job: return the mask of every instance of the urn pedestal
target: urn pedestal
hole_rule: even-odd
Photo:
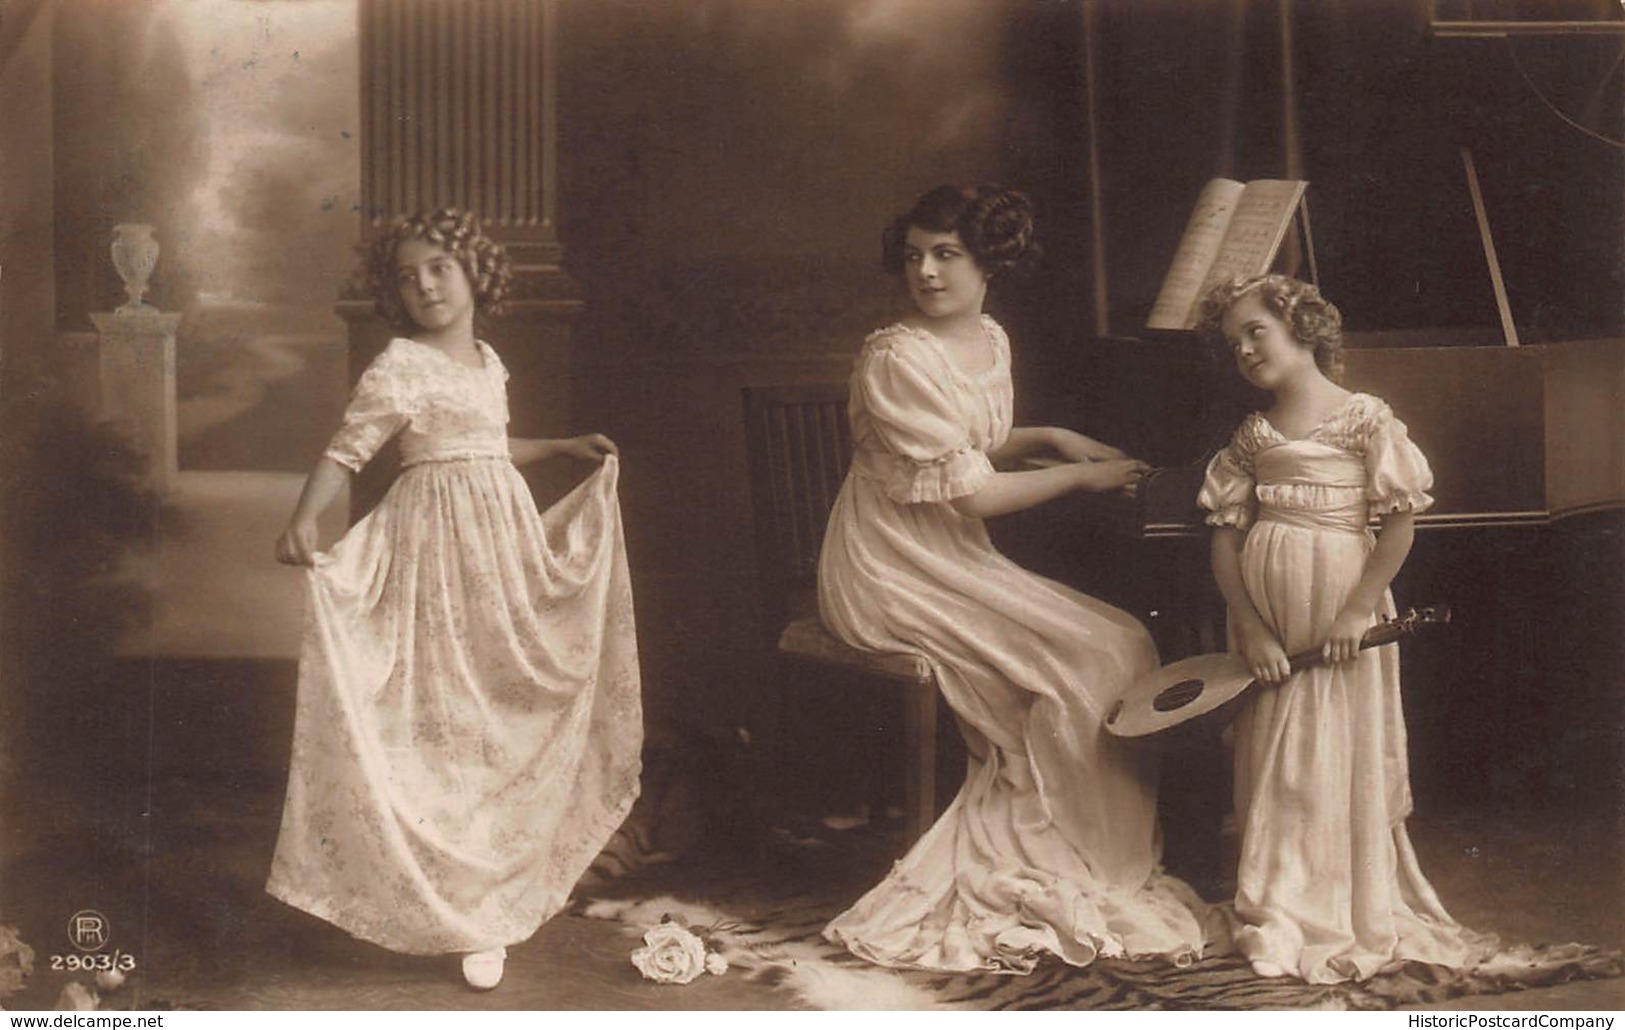
[[[98,332],[98,414],[121,427],[146,462],[145,481],[156,492],[164,493],[173,485],[177,472],[176,336],[182,315],[153,309],[121,312],[90,314]]]

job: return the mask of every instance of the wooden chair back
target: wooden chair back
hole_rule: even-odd
[[[843,382],[804,383],[745,387],[742,392],[759,577],[768,596],[784,599],[815,588],[819,553],[827,521],[851,460],[852,442],[847,416],[847,385]]]

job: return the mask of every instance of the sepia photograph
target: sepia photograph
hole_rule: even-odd
[[[1618,0],[0,0],[0,1008],[13,1012],[205,1012],[1304,1011],[1593,1013],[1625,1010],[1625,4]]]

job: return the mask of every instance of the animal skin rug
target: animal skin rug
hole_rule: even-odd
[[[823,940],[820,930],[834,913],[828,904],[810,900],[770,906],[747,915],[666,894],[647,898],[588,901],[576,910],[584,917],[622,922],[631,951],[647,929],[669,918],[690,928],[729,961],[730,973],[790,990],[801,1005],[818,1010],[1172,1009],[1250,1009],[1386,1010],[1474,995],[1497,994],[1577,980],[1620,976],[1625,970],[1619,953],[1575,944],[1547,947],[1513,945],[1474,970],[1458,971],[1414,963],[1358,984],[1317,985],[1255,976],[1245,961],[1235,956],[1211,957],[1179,970],[1162,963],[1103,960],[1081,969],[1050,961],[1028,976],[988,974],[950,975],[890,970],[870,964]]]

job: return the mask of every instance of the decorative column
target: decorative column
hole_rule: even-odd
[[[582,305],[581,292],[561,267],[562,249],[557,238],[557,141],[556,96],[557,0],[359,0],[363,236],[366,240],[396,217],[452,206],[476,212],[486,232],[506,247],[517,266],[506,314],[486,328],[509,368],[514,435],[559,435],[570,429],[568,383],[569,324]],[[350,326],[350,370],[353,381],[388,340],[391,331],[373,315],[370,299],[349,298],[338,307]],[[376,492],[365,479],[358,486],[357,506],[364,507]]]
[[[164,493],[173,485],[177,472],[177,409],[175,379],[175,342],[182,314],[149,309],[90,314],[98,333],[99,416],[120,425],[146,461],[145,481],[154,491]]]
[[[556,0],[362,0],[360,7],[363,207],[371,229],[386,223],[395,215],[451,206],[474,210],[533,278],[557,267],[561,252],[557,240],[555,63]]]

